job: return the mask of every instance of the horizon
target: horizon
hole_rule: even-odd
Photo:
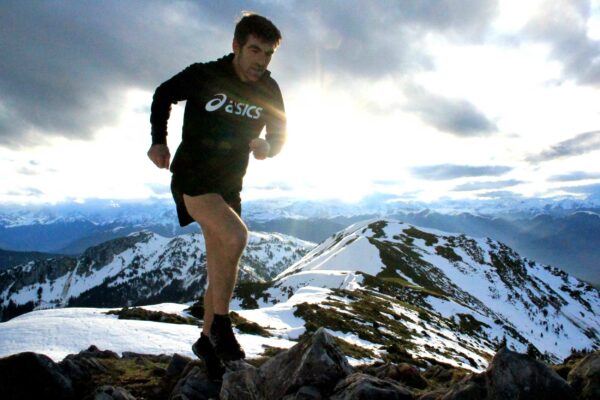
[[[262,162],[251,159],[242,200],[283,198],[358,202],[371,194],[384,192],[415,202],[455,201],[515,201],[542,198],[598,198],[600,191],[600,115],[596,106],[600,84],[600,0],[574,2],[537,0],[518,5],[510,1],[443,2],[437,5],[382,1],[374,2],[305,2],[294,4],[270,1],[220,3],[107,1],[99,3],[68,1],[58,3],[6,1],[1,4],[0,23],[4,28],[5,56],[0,68],[0,167],[3,171],[0,204],[47,204],[98,199],[170,198],[170,174],[153,166],[145,155],[150,145],[149,107],[155,87],[192,63],[212,61],[230,52],[235,21],[248,8],[271,19],[283,33],[283,41],[269,68],[282,89],[288,120],[289,139],[280,156]],[[170,114],[168,143],[172,155],[180,141],[183,107],[178,103]]]

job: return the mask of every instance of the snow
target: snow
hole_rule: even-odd
[[[95,344],[100,350],[111,350],[118,353],[131,352],[146,354],[171,354],[176,353],[195,358],[190,346],[198,339],[200,331],[196,326],[145,321],[129,320],[119,320],[117,316],[104,314],[111,309],[89,308],[66,308],[34,311],[0,324],[0,357],[28,351],[44,354],[57,362],[63,359],[66,355],[80,352]],[[238,333],[236,335],[248,358],[255,358],[265,351],[263,345],[288,349],[296,343],[282,338],[266,338],[259,336]],[[145,306],[144,308],[156,311],[174,312],[181,314],[186,305],[176,304],[161,304],[153,306]]]

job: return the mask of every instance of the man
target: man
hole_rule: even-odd
[[[248,164],[250,151],[258,161],[276,155],[285,141],[286,123],[283,101],[279,87],[267,69],[274,52],[280,44],[281,34],[271,21],[259,15],[246,13],[236,25],[232,47],[234,52],[214,62],[193,64],[158,87],[154,95],[151,109],[152,141],[148,156],[158,168],[169,168],[170,153],[166,143],[167,124],[172,104],[186,100],[181,144],[177,150],[170,168],[172,175],[171,189],[175,201],[180,225],[184,226],[194,221],[200,225],[205,239],[209,283],[204,296],[204,322],[200,338],[192,347],[194,353],[209,364],[222,366],[219,360],[228,361],[243,359],[245,355],[234,335],[229,317],[229,305],[237,277],[238,263],[247,241],[247,229],[241,218],[241,197],[242,183]],[[266,125],[266,140],[258,137]]]

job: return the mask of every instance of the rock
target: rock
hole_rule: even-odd
[[[338,383],[335,388],[334,393],[330,398],[332,400],[358,400],[367,399],[390,400],[410,400],[414,398],[411,392],[406,388],[389,380],[385,380],[361,373],[356,373],[347,377]]]
[[[406,363],[402,363],[398,364],[385,364],[375,369],[374,374],[377,378],[384,379],[388,379],[393,381],[397,381],[414,388],[423,389],[427,387],[428,383],[421,375],[417,367]]]
[[[191,358],[183,356],[179,354],[175,353],[172,357],[166,370],[166,376],[173,377],[181,375],[185,368],[191,360]]]
[[[119,355],[113,351],[107,350],[102,351],[98,349],[95,345],[91,345],[87,350],[83,350],[78,354],[82,357],[91,357],[105,359],[118,359]]]
[[[452,370],[443,367],[439,365],[433,365],[426,370],[423,374],[423,377],[429,379],[434,380],[441,383],[448,382],[453,378]]]
[[[129,392],[125,389],[121,387],[115,387],[107,385],[97,388],[93,395],[92,400],[136,400],[136,398]]]
[[[600,352],[596,352],[588,355],[578,362],[569,373],[567,378],[568,382],[579,394],[579,399],[586,400],[600,399]]]
[[[236,370],[229,370],[223,377],[223,383],[221,389],[220,398],[222,400],[264,399],[259,392],[259,390],[256,383],[258,378],[258,369],[250,365],[246,364],[245,368],[241,368],[237,366]]]
[[[31,352],[24,352],[0,359],[0,398],[4,400],[21,399],[47,399],[68,400],[74,398],[74,391],[71,379],[64,375],[58,365],[48,357],[44,355]]]
[[[318,389],[312,386],[302,386],[296,393],[285,396],[282,400],[322,400],[323,397]]]
[[[526,355],[513,352],[507,349],[501,349],[494,357],[485,374],[486,375],[489,399],[525,399],[562,400],[575,399],[575,395],[570,385],[554,371],[545,364]]]
[[[332,336],[320,327],[312,336],[300,342],[288,350],[280,353],[270,359],[259,368],[257,386],[264,399],[279,399],[298,390],[301,386],[312,386],[316,388],[323,394],[330,392],[337,382],[353,372],[345,357],[338,348]]]
[[[208,379],[207,375],[199,365],[195,362],[190,362],[185,368],[181,376],[182,376],[175,386],[170,397],[171,400],[206,400],[219,398],[219,389],[218,385]]]
[[[447,400],[471,400],[492,399],[487,397],[488,392],[487,379],[485,373],[473,374],[466,377],[449,390],[445,395],[438,397],[433,397],[434,399]],[[513,399],[509,397],[501,400]],[[528,396],[522,399],[529,399]],[[514,398],[518,399],[521,397],[516,397]]]

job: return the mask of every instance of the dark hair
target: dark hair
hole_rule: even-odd
[[[237,23],[235,28],[234,39],[236,41],[243,47],[246,43],[250,34],[254,35],[258,38],[268,43],[273,43],[276,48],[280,44],[282,37],[278,28],[267,18],[251,12],[244,12],[241,19]]]

